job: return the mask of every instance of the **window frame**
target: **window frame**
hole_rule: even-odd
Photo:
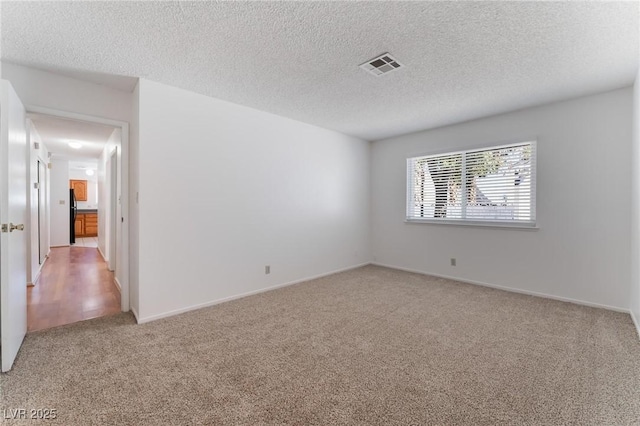
[[[406,188],[405,211],[405,223],[418,224],[454,225],[480,227],[501,228],[513,228],[529,230],[539,230],[537,220],[537,163],[538,153],[537,138],[530,138],[523,141],[502,143],[487,143],[467,148],[445,149],[410,156],[406,158],[406,169],[405,184]],[[508,148],[516,146],[520,146],[526,144],[530,144],[532,152],[532,159],[530,180],[531,188],[531,215],[533,219],[529,221],[493,220],[487,219],[483,220],[459,218],[432,218],[411,217],[409,214],[412,208],[413,200],[413,190],[412,177],[410,173],[412,169],[411,164],[417,159],[433,156],[440,156],[472,153],[478,151]]]

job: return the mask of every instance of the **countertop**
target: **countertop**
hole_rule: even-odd
[[[78,209],[77,212],[80,213],[96,213],[99,211],[96,209]]]

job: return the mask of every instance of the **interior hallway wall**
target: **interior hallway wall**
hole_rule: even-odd
[[[48,151],[32,121],[28,119],[27,126],[29,153],[27,173],[29,175],[27,191],[27,209],[29,217],[28,227],[29,231],[29,236],[27,239],[27,282],[33,284],[37,279],[41,270],[41,266],[39,257],[40,241],[38,233],[39,218],[38,213],[38,188],[35,186],[38,181],[38,159],[44,164],[44,176],[41,177],[42,185],[41,190],[46,194],[44,198],[48,201],[50,175],[47,165],[48,161]],[[46,202],[43,210],[47,218],[43,222],[45,226],[39,231],[44,241],[43,245],[48,253],[50,234],[50,209],[49,202]],[[37,142],[40,148],[34,147]]]
[[[70,214],[69,171],[69,161],[65,159],[59,159],[53,158],[51,162],[52,166],[50,173],[50,207],[51,229],[50,233],[51,237],[50,243],[52,247],[67,246],[70,244]]]

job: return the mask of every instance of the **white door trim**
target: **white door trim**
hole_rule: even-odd
[[[122,249],[121,264],[116,267],[122,269],[122,281],[120,281],[121,290],[121,309],[124,313],[130,310],[129,265],[129,153],[129,123],[122,121],[109,119],[101,117],[60,110],[32,105],[25,105],[27,113],[37,113],[62,118],[79,120],[116,127],[121,129],[121,158],[122,166],[119,171],[120,177],[122,184],[121,207],[122,216],[123,220],[122,225]]]
[[[117,223],[119,219],[117,213],[118,209],[117,188],[118,182],[117,178],[119,173],[117,166],[117,160],[118,148],[116,147],[108,156],[105,169],[108,169],[108,182],[105,181],[109,188],[108,196],[109,198],[109,210],[108,214],[109,222],[109,235],[105,235],[106,239],[109,243],[108,247],[109,247],[107,255],[108,259],[108,266],[110,270],[115,271],[117,267],[117,230],[118,228]]]

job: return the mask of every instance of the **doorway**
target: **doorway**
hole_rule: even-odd
[[[128,262],[116,262],[118,258],[129,255],[122,252],[126,238],[122,219],[127,207],[119,203],[127,189],[122,184],[126,177],[122,175],[123,165],[128,137],[128,124],[70,113],[27,107],[30,119],[50,154],[49,164],[39,160],[36,165],[38,194],[37,223],[37,257],[41,266],[47,253],[51,253],[34,286],[28,289],[28,332],[128,310]],[[50,189],[48,199],[40,188],[44,188],[46,178]],[[77,207],[77,219],[72,223],[70,219],[73,206]],[[78,196],[74,198],[69,189],[75,187]],[[78,233],[73,244],[73,231]],[[47,215],[47,205],[51,208]]]

